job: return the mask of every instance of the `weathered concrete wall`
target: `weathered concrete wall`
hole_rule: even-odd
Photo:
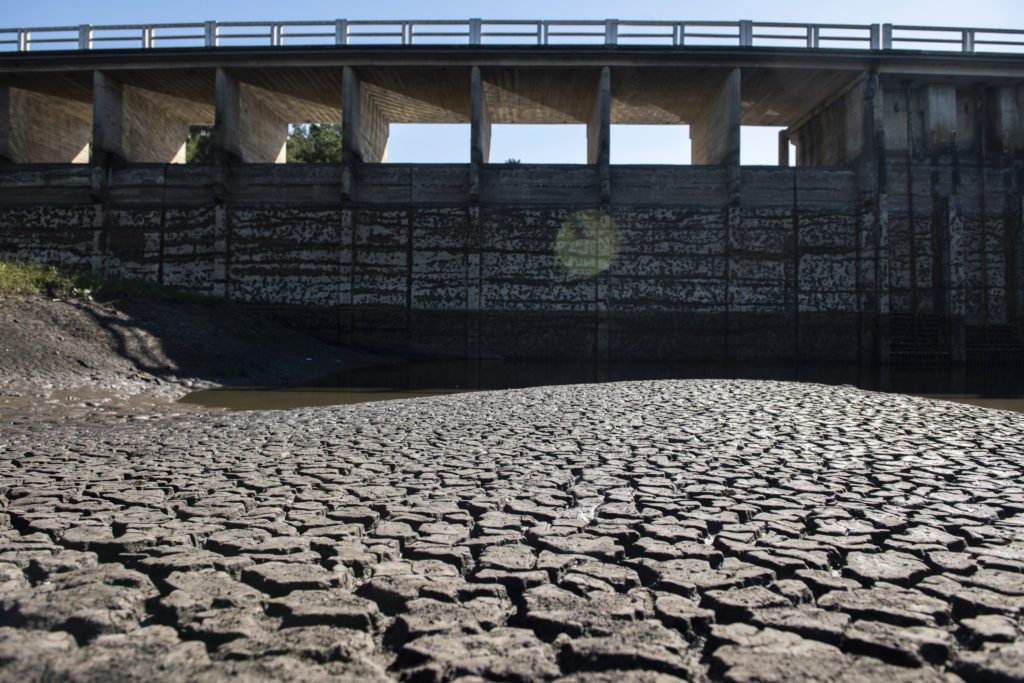
[[[108,170],[98,188],[92,169],[67,166],[10,166],[0,172],[0,257],[44,261],[140,278],[255,305],[284,306],[300,323],[332,338],[446,355],[628,358],[865,359],[886,327],[888,314],[937,315],[950,326],[949,346],[969,343],[957,327],[1019,325],[1021,230],[1021,169],[1014,164],[960,160],[956,168],[893,158],[885,163],[881,210],[865,209],[855,169],[742,167],[738,173],[738,197],[729,197],[736,171],[727,167],[611,166],[609,201],[602,203],[601,168],[591,165],[478,165],[478,199],[469,201],[471,165],[356,165],[351,198],[342,200],[343,168],[331,165],[243,165],[227,167],[219,200],[214,166],[138,165]]]

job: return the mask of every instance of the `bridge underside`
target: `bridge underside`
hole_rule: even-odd
[[[0,60],[0,156],[12,163],[0,167],[0,256],[64,264],[274,307],[331,339],[438,355],[593,358],[910,360],[953,361],[1021,359],[1024,250],[1024,66],[1019,58],[909,54],[789,53],[784,50],[643,51],[618,48],[562,51],[404,50],[275,50],[272,58],[245,50],[142,55],[30,56]],[[496,123],[582,123],[587,125],[588,163],[584,165],[489,164],[490,127]],[[612,124],[690,124],[693,166],[613,166],[608,162]],[[384,164],[390,123],[470,122],[468,164]],[[341,122],[344,146],[341,164],[281,165],[289,122]],[[780,126],[780,166],[788,165],[789,142],[796,144],[796,168],[739,166],[741,125]],[[188,126],[214,123],[215,163],[181,165]]]
[[[908,53],[865,54],[855,51],[822,50],[816,53],[775,49],[512,49],[460,48],[233,50],[220,48],[216,53],[204,50],[90,53],[83,55],[39,52],[0,57],[0,157],[12,162],[86,162],[90,140],[95,161],[181,163],[190,125],[216,125],[216,147],[222,158],[243,162],[281,162],[288,123],[339,123],[348,132],[346,150],[352,161],[379,162],[385,157],[390,123],[471,123],[474,158],[487,163],[491,124],[586,124],[591,164],[607,146],[611,124],[687,124],[691,127],[693,163],[728,163],[738,154],[740,125],[786,127],[785,138],[797,146],[798,162],[807,165],[844,164],[862,154],[863,83],[875,77],[879,92],[872,97],[884,121],[888,147],[902,148],[911,136],[920,155],[954,144],[964,151],[984,145],[988,152],[1024,152],[1021,59],[993,56]],[[984,142],[976,139],[980,128],[989,132]]]

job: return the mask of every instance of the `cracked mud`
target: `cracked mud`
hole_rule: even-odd
[[[721,680],[1021,680],[1024,675],[1024,415],[852,389],[771,382],[698,380],[554,387],[277,413],[159,415],[131,421],[107,414],[88,422],[6,424],[0,449],[0,678],[8,680],[336,680]]]

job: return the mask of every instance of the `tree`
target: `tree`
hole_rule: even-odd
[[[339,124],[299,124],[290,127],[286,147],[286,161],[290,163],[341,163],[341,130]],[[189,136],[186,143],[186,163],[207,164],[213,163],[213,126],[191,126]]]
[[[186,163],[207,164],[213,163],[213,127],[209,126],[191,126],[189,136],[186,143]]]
[[[286,149],[286,160],[290,163],[341,163],[341,130],[339,124],[300,124],[291,127]]]

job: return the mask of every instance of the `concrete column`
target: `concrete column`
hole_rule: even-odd
[[[790,167],[790,152],[789,148],[790,142],[790,136],[787,130],[779,131],[778,142],[778,165],[781,167]]]
[[[0,84],[0,162],[17,163],[87,163],[89,156],[89,144],[91,133],[91,106],[87,103]]]
[[[991,112],[992,122],[992,129],[997,137],[1001,151],[1010,154],[1024,151],[1024,87],[1018,86],[998,87]]]
[[[218,68],[216,74],[214,149],[217,162],[284,163],[289,122],[279,114],[272,104],[275,98],[273,93],[240,81],[224,68]]]
[[[471,162],[475,164],[484,164],[489,162],[492,125],[487,107],[480,67],[474,66],[471,70]]]
[[[93,102],[93,162],[103,164],[112,161],[169,163],[184,163],[186,143],[191,122],[181,112],[187,110],[187,102],[184,107],[174,97],[123,84],[109,73],[95,71],[94,75]]]
[[[354,70],[346,65],[343,69],[342,88],[342,149],[343,163],[350,165],[354,162],[371,163],[379,163],[385,161],[389,130],[389,123],[362,84]]]
[[[690,135],[692,143],[692,152],[691,157],[693,165],[710,165],[715,164],[738,165],[740,156],[741,78],[741,70],[733,67],[713,91],[699,116],[690,125]]]
[[[611,92],[611,76],[609,67],[603,67],[600,75],[597,93],[591,117],[587,125],[588,149],[588,164],[594,164],[607,166],[610,161]]]
[[[951,151],[955,145],[957,126],[957,99],[955,86],[950,85],[928,85],[922,93],[921,104],[923,108],[924,140],[924,148],[932,152]]]

